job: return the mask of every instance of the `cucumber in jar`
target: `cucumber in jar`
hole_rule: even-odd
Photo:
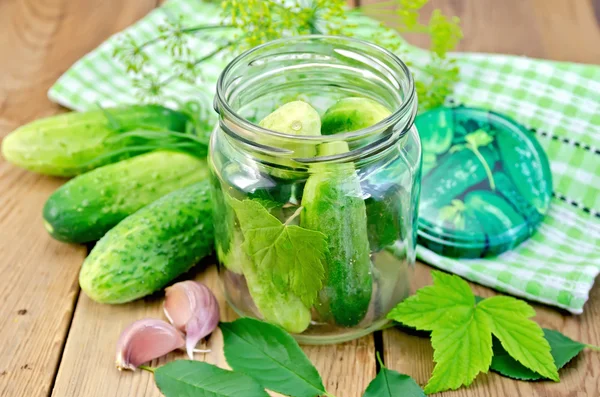
[[[264,128],[287,135],[317,136],[321,135],[321,120],[319,114],[312,106],[305,102],[301,101],[294,101],[285,104],[280,107],[260,121],[259,125]],[[276,138],[271,138],[261,142],[267,145],[280,146],[284,149],[293,150],[294,152],[293,157],[312,157],[315,153],[314,145],[303,145],[299,143],[277,142]],[[285,174],[279,177],[285,177]],[[290,166],[293,166],[290,161]]]
[[[322,135],[330,135],[338,133],[350,132],[369,127],[377,123],[391,115],[391,111],[378,102],[368,98],[356,97],[348,97],[340,100],[328,109],[323,116],[321,128]]]
[[[343,326],[355,326],[363,319],[368,309],[372,292],[372,275],[365,203],[362,197],[360,183],[353,164],[348,163],[322,165],[318,164],[313,166],[312,174],[308,179],[304,190],[302,202],[301,227],[321,232],[328,237],[328,251],[326,255],[326,262],[324,287],[320,293],[317,308],[323,318],[332,317],[337,324]],[[348,143],[337,141],[320,145],[318,154],[323,156],[341,154],[348,151]]]
[[[225,268],[233,272],[244,275],[249,293],[257,309],[264,320],[280,326],[292,333],[302,333],[311,323],[311,309],[288,287],[284,287],[275,282],[272,271],[250,255],[243,246],[246,237],[242,231],[237,206],[240,202],[223,192],[224,198],[217,204],[224,215],[226,224],[217,229],[217,241],[222,240],[217,246],[219,260]],[[320,116],[313,107],[303,101],[293,101],[281,106],[262,120],[258,125],[273,131],[290,135],[320,135]],[[291,185],[287,183],[273,183],[275,185],[257,187],[246,193],[247,201],[257,203],[271,213],[282,208],[292,194]],[[315,155],[314,145],[301,146],[292,142],[278,142],[276,137],[262,139],[259,143],[270,146],[275,146],[294,151],[293,157],[310,157]],[[282,179],[293,179],[296,174],[292,171],[270,168],[266,170],[272,177]],[[292,159],[284,161],[284,166],[295,168]],[[258,213],[257,216],[270,215]]]

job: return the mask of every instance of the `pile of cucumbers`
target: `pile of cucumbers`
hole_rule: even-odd
[[[44,226],[53,238],[70,243],[86,243],[99,240],[83,264],[80,275],[80,287],[91,298],[102,303],[121,303],[131,301],[157,291],[212,252],[214,243],[210,189],[206,159],[207,145],[197,138],[192,119],[183,113],[156,105],[135,105],[78,113],[69,113],[35,121],[19,128],[2,141],[2,155],[7,161],[31,171],[59,177],[73,177],[53,193],[48,199],[43,210]]]

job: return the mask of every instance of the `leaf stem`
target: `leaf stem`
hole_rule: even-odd
[[[492,172],[487,162],[483,157],[477,148],[472,145],[468,144],[467,146],[476,156],[482,164],[485,170],[490,184],[490,188],[494,191],[496,190],[495,182],[493,177]]]
[[[228,42],[221,46],[220,46],[210,53],[205,56],[198,59],[199,60],[194,61],[194,65],[197,65],[202,62],[211,58],[216,55],[223,50],[231,46],[236,42],[232,41],[228,41]]]
[[[592,344],[586,344],[585,347],[592,350],[596,351],[600,351],[600,346],[590,345]]]
[[[297,217],[298,217],[303,209],[303,207],[301,206],[285,221],[284,225],[289,225],[291,221],[292,221]]]
[[[146,371],[153,373],[155,373],[156,368],[154,368],[149,366],[143,365],[141,365],[137,368],[139,368]]]
[[[192,33],[203,30],[209,30],[225,28],[226,29],[231,28],[235,28],[235,26],[230,24],[228,25],[200,25],[193,27],[181,29],[182,32],[188,33]]]
[[[335,396],[327,392],[326,392],[322,395],[325,397],[335,397]]]
[[[234,28],[236,26],[230,25],[200,25],[192,27],[179,30],[185,33],[194,33],[198,31],[206,30]],[[149,40],[143,43],[139,46],[139,50],[140,50],[159,41],[166,39],[171,36],[169,34],[162,34]]]

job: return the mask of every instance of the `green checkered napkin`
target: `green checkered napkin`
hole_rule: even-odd
[[[452,96],[455,103],[490,109],[508,115],[532,130],[550,158],[554,182],[555,196],[549,214],[535,235],[516,249],[493,259],[458,260],[442,257],[420,246],[417,253],[421,260],[474,281],[507,293],[567,309],[573,313],[581,313],[600,267],[600,66],[553,62],[512,56],[462,53],[456,55],[461,71],[461,80]],[[49,92],[49,98],[63,105],[78,110],[136,102],[136,89],[119,63],[111,56],[121,34],[117,34],[79,61],[59,79]],[[183,15],[185,25],[219,23],[219,10],[213,5],[191,0],[171,0],[124,32],[140,43],[158,35],[158,28],[168,15]],[[202,99],[209,107],[217,78],[229,59],[229,54],[201,65],[202,82],[194,84],[177,80],[165,89],[163,103],[168,106],[178,106],[184,101]],[[159,46],[149,47],[152,67],[160,75],[170,75],[172,71],[169,55]],[[377,23],[365,16],[352,17],[358,26],[355,36],[369,40],[377,29]],[[191,43],[196,54],[205,54],[217,45],[219,37],[215,36],[215,43],[196,41]],[[414,55],[425,62],[426,53],[415,48]]]

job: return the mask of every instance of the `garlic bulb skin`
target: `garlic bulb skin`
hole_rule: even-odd
[[[166,294],[163,308],[166,316],[173,325],[179,330],[185,332],[186,336],[185,344],[187,353],[190,359],[193,359],[193,355],[196,344],[203,338],[212,333],[219,323],[220,315],[219,305],[216,298],[210,289],[203,284],[195,281],[184,281],[175,284],[165,290]]]
[[[139,366],[154,359],[165,355],[184,346],[185,342],[181,334],[176,328],[164,321],[155,319],[143,319],[135,322],[128,326],[122,333],[117,343],[116,358],[116,365],[119,370],[125,369],[134,370]]]

